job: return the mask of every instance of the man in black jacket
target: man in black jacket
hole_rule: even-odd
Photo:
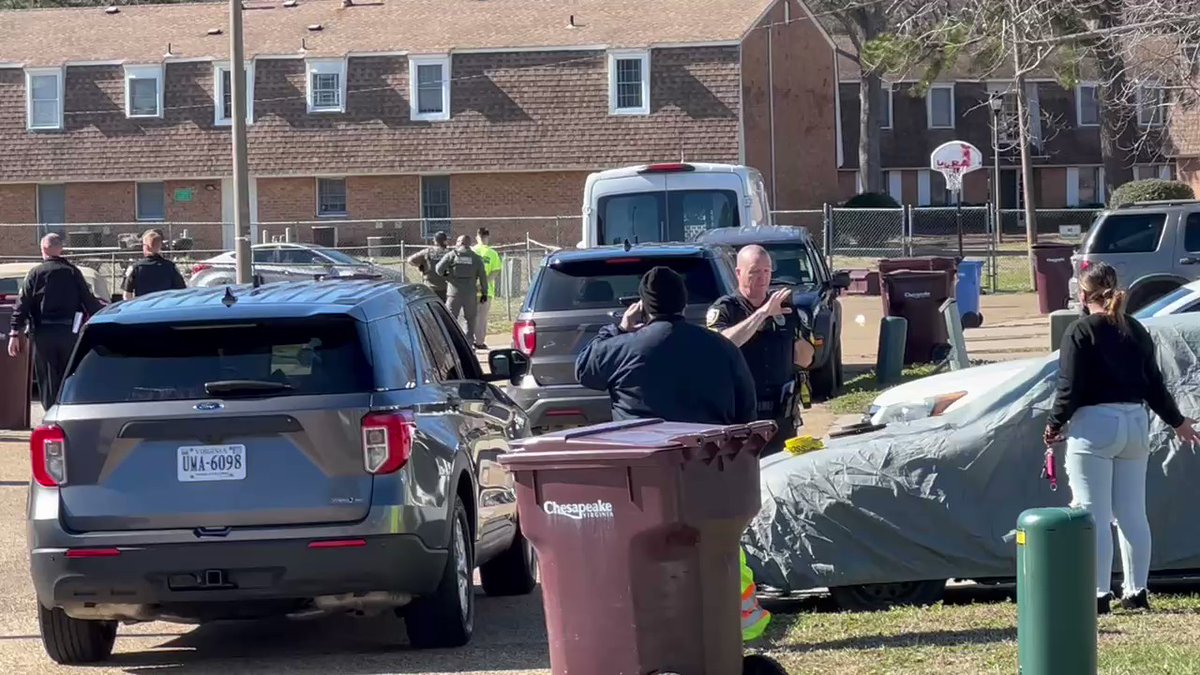
[[[683,277],[667,267],[655,267],[644,275],[639,286],[640,301],[634,303],[624,314],[619,325],[606,325],[576,359],[576,375],[582,386],[608,392],[612,402],[614,419],[661,418],[669,421],[715,424],[747,423],[755,420],[757,403],[753,378],[743,355],[729,340],[705,328],[687,323],[683,316],[687,295]]]
[[[23,350],[25,328],[28,326],[32,335],[34,364],[41,402],[44,409],[49,409],[55,401],[82,321],[103,307],[92,293],[79,269],[62,256],[63,242],[58,234],[51,233],[42,238],[41,245],[43,262],[29,271],[21,287],[17,304],[13,312],[8,344],[8,356],[15,357]]]
[[[186,284],[175,264],[161,255],[163,239],[162,234],[154,230],[148,230],[143,234],[142,239],[144,257],[128,268],[123,287],[125,300],[161,291],[187,288]]]

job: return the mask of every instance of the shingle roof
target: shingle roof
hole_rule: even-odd
[[[303,45],[312,57],[378,52],[441,53],[457,49],[556,48],[577,46],[640,47],[686,43],[739,41],[775,0],[657,0],[651,4],[638,0],[360,0],[361,4],[343,8],[342,0],[300,0],[290,9],[278,1],[246,0],[244,15],[246,56],[298,54]],[[156,63],[162,61],[168,47],[176,58],[228,58],[228,7],[224,2],[211,3],[123,6],[113,15],[101,8],[45,9],[0,12],[0,62],[30,66],[57,65],[65,62],[123,60],[129,63]],[[209,36],[209,30],[219,28],[224,32]]]

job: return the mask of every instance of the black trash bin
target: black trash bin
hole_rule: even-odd
[[[904,317],[907,321],[904,364],[926,363],[938,360],[937,355],[946,351],[949,341],[946,326],[939,310],[942,304],[951,296],[945,281],[946,271],[899,270],[882,275],[882,294],[886,316]]]
[[[1061,243],[1047,243],[1033,245],[1034,259],[1034,266],[1040,313],[1049,314],[1054,311],[1068,308],[1069,292],[1069,283],[1073,273],[1071,258],[1074,251],[1074,245]]]

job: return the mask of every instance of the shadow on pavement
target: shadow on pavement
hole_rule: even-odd
[[[981,629],[923,631],[892,635],[867,636],[822,642],[816,642],[784,647],[781,651],[800,653],[821,650],[841,650],[845,649],[868,650],[887,648],[905,648],[917,646],[944,646],[975,645],[1016,640],[1017,632],[1015,627],[1004,629]]]
[[[229,675],[240,672],[335,673],[347,675],[381,675],[387,673],[452,673],[478,671],[549,669],[548,650],[539,594],[519,598],[478,598],[475,636],[470,644],[460,649],[416,651],[408,647],[402,620],[389,615],[370,618],[333,617],[306,621],[275,620],[213,623],[201,625],[188,632],[149,646],[144,637],[160,639],[163,635],[118,634],[118,650],[142,649],[138,651],[118,651],[108,661],[95,665],[135,673],[159,671]]]

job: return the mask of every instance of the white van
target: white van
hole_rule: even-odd
[[[589,175],[585,186],[581,248],[622,243],[627,238],[631,243],[692,241],[706,230],[722,227],[771,226],[770,208],[762,175],[756,169],[740,165],[697,163],[661,163],[601,171]]]

